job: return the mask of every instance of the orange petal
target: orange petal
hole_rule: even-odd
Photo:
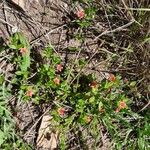
[[[61,107],[63,108],[58,108],[58,110],[57,111],[60,116],[64,116],[65,112],[65,108]]]
[[[27,54],[28,50],[27,48],[20,48],[20,53],[23,55]]]
[[[124,101],[120,101],[118,105],[119,108],[122,109],[126,108],[127,106],[125,102]]]
[[[56,77],[53,81],[54,81],[55,84],[59,85],[60,83],[60,79]]]
[[[116,78],[114,74],[109,74],[108,80],[113,82],[116,81]]]
[[[83,10],[81,10],[77,12],[77,16],[79,19],[83,19],[85,16],[85,14]]]
[[[26,96],[31,97],[32,97],[33,93],[33,91],[31,89],[27,91]]]
[[[61,72],[63,69],[63,68],[62,64],[58,64],[57,67],[57,72]]]
[[[96,88],[98,84],[96,81],[93,81],[88,85],[92,88]]]

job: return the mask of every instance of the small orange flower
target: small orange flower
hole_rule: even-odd
[[[27,54],[28,50],[27,48],[20,48],[20,53],[23,55]]]
[[[114,74],[109,74],[108,80],[114,82],[116,81],[116,78]]]
[[[116,78],[114,74],[110,73],[108,79],[110,81],[115,82],[116,80]]]
[[[33,93],[33,91],[34,90],[30,89],[26,92],[26,96],[31,97],[32,97]]]
[[[79,19],[83,19],[85,16],[85,14],[83,10],[81,10],[76,13],[78,14],[76,14]]]
[[[93,81],[88,85],[92,88],[96,88],[97,86],[98,85],[96,81]]]
[[[127,106],[125,102],[124,101],[120,101],[118,105],[119,109],[123,109],[128,107]]]
[[[61,72],[63,69],[63,68],[62,64],[58,64],[56,68],[57,70],[57,72]]]
[[[64,116],[65,114],[65,108],[61,107],[62,108],[58,108],[57,111],[60,116]]]
[[[85,119],[86,123],[90,123],[92,119],[92,117],[90,116],[86,116]]]
[[[127,106],[125,102],[123,101],[119,101],[118,106],[115,111],[117,113],[122,109],[128,108],[127,107]]]
[[[56,78],[53,79],[55,80],[53,80],[55,84],[59,85],[60,84],[60,80],[57,76]]]

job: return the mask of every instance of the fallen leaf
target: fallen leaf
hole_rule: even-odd
[[[36,145],[37,143],[37,148],[40,150],[40,149],[43,150],[43,149],[46,150],[53,150],[57,148],[58,138],[58,133],[55,133],[51,131],[49,127],[50,125],[50,120],[53,118],[49,115],[44,115],[46,116],[43,116],[39,130]]]
[[[57,148],[58,142],[58,133],[53,133],[52,131],[51,135],[50,144],[50,150],[53,150]]]

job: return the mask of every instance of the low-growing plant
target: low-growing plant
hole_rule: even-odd
[[[30,65],[29,60],[31,59],[29,53],[26,53],[26,46],[25,44],[18,47],[18,43],[22,43],[21,42],[20,38],[16,38],[16,35],[20,35],[18,32],[13,38],[15,37],[15,39],[10,45],[14,45],[14,41],[17,40],[17,44],[15,46],[8,46],[15,50],[16,56],[15,62],[17,62],[16,71],[15,81],[17,81],[12,83],[19,85],[18,92],[25,101],[31,100],[40,105],[42,102],[49,103],[52,107],[51,114],[53,117],[53,130],[59,131],[60,135],[60,143],[59,145],[62,150],[69,149],[69,144],[68,142],[71,135],[75,138],[73,141],[80,136],[79,143],[87,143],[87,138],[89,135],[95,140],[90,147],[94,148],[98,148],[98,144],[101,138],[100,131],[104,126],[107,133],[108,131],[108,138],[115,143],[110,146],[115,149],[121,150],[125,147],[129,147],[130,149],[139,148],[146,149],[148,146],[145,136],[147,137],[146,132],[148,129],[148,124],[146,120],[143,126],[141,122],[140,114],[136,113],[132,111],[132,107],[133,99],[129,96],[129,92],[133,90],[136,85],[136,82],[130,82],[126,79],[123,79],[119,74],[115,74],[109,73],[107,77],[100,80],[96,78],[94,74],[84,74],[82,70],[86,65],[87,62],[83,59],[76,60],[72,66],[66,66],[60,56],[54,52],[53,46],[48,46],[42,51],[41,56],[41,61],[46,63],[38,63],[36,69],[37,71],[34,80],[30,81],[30,77],[32,74]],[[22,71],[22,64],[27,63],[24,68],[26,69]],[[76,70],[76,68],[80,68],[81,72],[79,74]],[[143,131],[139,127],[139,126],[145,127]],[[88,146],[83,144],[83,148]],[[24,61],[24,58],[27,58],[27,61]],[[19,75],[18,71],[21,72]],[[131,142],[134,141],[134,144]],[[21,53],[19,52],[21,49]],[[24,72],[28,72],[27,74]],[[24,73],[26,74],[24,77]],[[32,60],[31,63],[32,66]]]
[[[6,99],[9,99],[9,94],[13,94],[18,99],[27,102],[31,101],[37,105],[44,107],[43,102],[46,106],[51,106],[50,115],[52,116],[51,125],[51,129],[59,134],[58,148],[62,150],[71,149],[71,147],[78,147],[75,149],[100,149],[106,140],[110,145],[108,149],[121,150],[127,149],[132,150],[148,150],[150,146],[149,143],[150,127],[149,122],[150,118],[148,107],[149,106],[147,90],[145,88],[143,93],[138,91],[138,84],[143,82],[144,87],[147,80],[147,61],[143,60],[147,57],[148,53],[145,49],[149,41],[149,36],[145,28],[143,31],[141,28],[147,27],[147,23],[148,13],[144,11],[140,11],[136,9],[127,7],[128,3],[132,6],[137,6],[139,2],[131,3],[122,1],[118,6],[116,1],[78,0],[72,0],[70,5],[73,16],[70,16],[68,11],[68,16],[65,16],[65,25],[62,26],[67,30],[67,43],[69,38],[73,38],[79,42],[81,46],[73,46],[65,47],[67,55],[70,51],[76,55],[76,58],[70,58],[69,63],[65,60],[61,58],[59,52],[56,51],[52,45],[44,46],[39,53],[40,60],[35,59],[32,47],[23,33],[13,33],[7,46],[0,46],[0,51],[9,50],[13,55],[11,61],[14,65],[14,73],[12,77],[12,81],[8,81],[12,90],[8,90],[5,79],[2,74],[0,77],[0,83],[2,83],[0,90],[0,145],[2,149],[28,149],[34,149],[21,140],[15,133],[15,124],[8,108]],[[97,52],[104,61],[108,61],[106,69],[111,68],[110,71],[102,70],[104,77],[99,78],[93,73],[84,72],[88,64],[93,58],[83,58],[82,53],[88,42],[87,38],[95,40],[98,45]],[[141,65],[145,68],[143,72],[138,74],[137,78],[132,67],[133,68]],[[95,51],[87,46],[89,55]],[[129,77],[129,75],[136,76],[128,79],[123,76]],[[138,5],[142,7],[142,2]],[[143,78],[138,78],[139,76],[143,76]],[[140,50],[144,51],[141,54]],[[137,79],[141,81],[135,81]],[[144,106],[147,102],[148,104]]]

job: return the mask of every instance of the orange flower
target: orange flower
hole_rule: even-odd
[[[53,80],[55,84],[59,85],[60,83],[60,79],[57,77]]]
[[[57,68],[57,72],[61,72],[63,69],[63,68],[62,64],[58,64],[56,68]]]
[[[86,116],[85,119],[86,123],[90,123],[92,119],[92,117],[90,116]]]
[[[79,19],[83,19],[85,16],[85,14],[83,10],[81,10],[76,13],[76,14]]]
[[[123,109],[127,108],[127,106],[125,102],[123,101],[119,101],[118,106],[115,111],[116,112],[118,113],[121,109]]]
[[[32,97],[33,93],[33,90],[32,89],[28,89],[27,93],[26,91],[26,96],[31,97]]]
[[[97,82],[95,81],[93,81],[88,85],[92,88],[96,88],[97,86]]]
[[[27,48],[20,48],[20,53],[23,55],[27,54],[28,50]]]
[[[118,109],[122,109],[127,108],[127,106],[125,102],[123,101],[119,101],[118,107],[120,108]]]
[[[115,78],[114,74],[109,74],[108,80],[114,82],[116,81],[116,76]]]
[[[62,108],[58,108],[57,111],[60,116],[64,116],[65,114],[65,108],[61,107]]]

